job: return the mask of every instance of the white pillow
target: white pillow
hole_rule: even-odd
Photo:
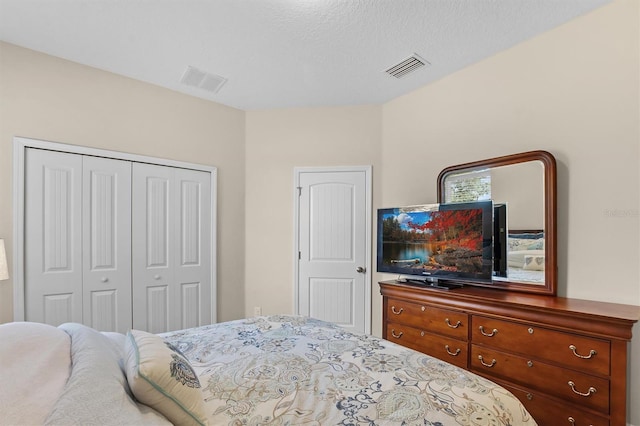
[[[182,425],[203,425],[207,423],[202,392],[198,377],[186,358],[175,348],[159,336],[139,330],[130,330],[125,345],[126,356],[126,373],[130,388],[137,400],[157,410],[175,424]]]
[[[508,247],[510,251],[533,250],[542,250],[545,248],[544,243],[545,242],[544,238],[535,239],[521,238],[513,238],[509,237],[508,240]]]
[[[525,256],[539,256],[544,258],[545,254],[545,250],[523,250],[519,251],[509,251],[507,257],[509,267],[524,268]]]
[[[545,257],[540,255],[524,255],[524,261],[523,270],[532,270],[541,271],[545,269]]]

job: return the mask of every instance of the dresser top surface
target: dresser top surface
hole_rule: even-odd
[[[535,310],[545,310],[602,317],[631,322],[637,322],[640,318],[640,306],[588,300],[525,293],[480,287],[468,286],[447,290],[431,288],[423,284],[403,283],[391,280],[380,282],[381,287],[394,288],[418,296],[423,295],[427,298],[437,298],[441,300],[449,299],[453,301],[478,302],[517,307]]]

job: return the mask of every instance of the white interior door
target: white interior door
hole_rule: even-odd
[[[211,248],[210,173],[148,164],[134,163],[133,169],[133,323],[135,328],[157,333],[209,324],[211,320]]]
[[[36,149],[27,149],[25,155],[25,242],[25,320],[45,323],[56,326],[66,322],[82,322],[82,238],[81,234],[82,202],[82,156]]]
[[[83,286],[83,312],[84,324],[101,331],[114,331],[125,333],[131,328],[132,320],[131,285],[131,162],[127,161],[87,156],[83,156]]]
[[[353,331],[370,332],[370,211],[370,167],[349,169],[296,169],[296,177],[298,196],[297,223],[298,227],[297,309],[299,314],[333,322]]]

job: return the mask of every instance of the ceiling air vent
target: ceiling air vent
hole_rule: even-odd
[[[199,88],[216,94],[227,81],[225,78],[199,70],[196,68],[188,65],[180,81],[183,84],[190,86]]]
[[[418,56],[418,55],[414,54],[413,55],[384,71],[393,77],[400,78],[428,64],[428,62]]]

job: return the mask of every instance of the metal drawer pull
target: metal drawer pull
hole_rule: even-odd
[[[452,356],[458,356],[461,351],[460,347],[459,349],[458,347],[455,352],[451,352],[450,349],[449,345],[445,345],[445,348],[448,354]]]
[[[496,333],[497,335],[498,330],[494,328],[490,333],[485,332],[483,326],[479,326],[479,331],[480,329],[481,334],[487,337],[493,337]]]
[[[571,417],[568,417],[569,424],[570,422],[573,425],[575,425],[576,421],[573,417],[569,416]],[[592,424],[589,426],[593,426]]]
[[[391,309],[392,313],[396,315],[398,315],[402,313],[404,309],[402,308],[401,308],[398,310],[396,310],[395,306],[392,306]]]
[[[592,394],[596,393],[596,388],[592,387],[589,387],[588,391],[586,393],[582,393],[576,390],[575,388],[575,384],[573,381],[569,381],[568,384],[571,388],[574,393],[584,397],[588,397]]]
[[[449,318],[446,318],[445,321],[447,325],[451,328],[457,329],[455,328],[457,328],[461,325],[461,321],[456,321],[458,322],[454,325],[451,324]]]
[[[496,359],[492,359],[491,363],[489,364],[485,363],[483,359],[482,355],[478,355],[478,359],[479,359],[482,365],[490,368],[494,366],[497,362]]]
[[[597,353],[597,351],[592,349],[591,351],[590,349],[589,355],[581,355],[577,353],[577,349],[575,345],[573,345],[573,344],[569,346],[569,348],[573,353],[576,357],[583,359],[589,359],[596,355]]]
[[[391,330],[391,335],[395,338],[401,338],[403,334],[403,332],[401,332],[398,334],[396,334],[394,329]]]

